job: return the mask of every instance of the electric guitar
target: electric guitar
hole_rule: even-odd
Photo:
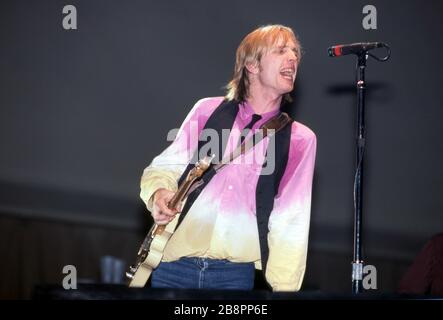
[[[129,279],[129,287],[144,287],[153,270],[158,266],[162,259],[164,250],[169,240],[175,231],[178,223],[179,214],[176,214],[173,220],[166,225],[160,225],[154,224],[143,241],[138,252],[135,264],[130,267],[125,276]],[[168,204],[169,209],[176,208],[182,202],[197,179],[200,178],[209,167],[214,156],[210,157],[207,157],[197,162],[195,166],[188,174],[186,178],[181,184],[173,197]]]

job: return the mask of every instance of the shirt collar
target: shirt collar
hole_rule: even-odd
[[[240,114],[242,118],[242,119],[247,120],[245,119],[250,119],[255,112],[251,105],[248,101],[245,101],[240,104]],[[280,113],[280,109],[276,109],[276,110],[271,111],[261,114],[261,118],[260,122],[268,120],[274,116]]]

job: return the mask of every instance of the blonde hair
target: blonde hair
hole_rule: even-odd
[[[231,100],[243,101],[248,97],[249,81],[246,65],[250,63],[260,62],[263,55],[282,38],[284,44],[285,43],[292,39],[295,43],[298,59],[300,62],[301,54],[301,47],[300,42],[291,28],[281,25],[267,25],[258,28],[247,35],[242,41],[236,51],[236,61],[233,78],[226,87],[227,89],[226,99]],[[288,92],[284,97],[286,101],[292,101],[292,100]]]

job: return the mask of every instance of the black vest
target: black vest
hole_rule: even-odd
[[[269,217],[274,205],[274,198],[278,191],[280,181],[285,171],[288,159],[291,131],[291,122],[275,134],[275,169],[272,174],[266,175],[260,175],[256,189],[256,214],[258,226],[262,266],[263,273],[265,273],[269,252],[267,238]],[[218,133],[219,141],[219,146],[218,150],[210,150],[216,155],[214,159],[216,159],[220,162],[223,156],[227,141],[222,141],[222,129],[232,129],[236,117],[239,110],[239,103],[236,101],[223,101],[210,116],[205,125],[204,129],[210,128],[214,130]],[[180,223],[198,196],[215,174],[215,170],[209,168],[201,178],[204,182],[201,186],[189,194],[188,198],[179,218]],[[202,146],[210,141],[199,141],[198,146],[193,158],[183,173],[178,182],[179,186],[195,164]],[[266,162],[265,158],[264,167]]]

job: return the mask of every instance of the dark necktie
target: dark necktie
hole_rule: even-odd
[[[245,138],[248,133],[252,128],[255,123],[262,118],[261,116],[257,114],[253,114],[252,119],[250,122],[242,131],[241,137],[240,144],[242,144]]]

